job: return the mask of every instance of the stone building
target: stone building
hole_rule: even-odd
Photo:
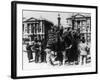
[[[23,22],[23,41],[25,42],[29,42],[30,41],[31,42],[37,39],[37,40],[41,40],[40,41],[44,39],[45,40],[47,40],[48,33],[48,29],[49,31],[53,25],[53,23],[48,20],[44,19],[37,19],[32,17],[24,21]]]
[[[67,20],[67,24],[72,27],[73,30],[78,30],[80,32],[81,36],[82,37],[80,38],[85,37],[85,40],[88,42],[92,41],[91,40],[91,16],[89,15],[87,16],[79,14],[78,14],[71,16],[72,17],[65,19]]]

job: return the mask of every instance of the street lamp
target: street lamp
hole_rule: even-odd
[[[60,29],[60,25],[61,23],[60,22],[61,18],[59,13],[58,15],[58,29]]]

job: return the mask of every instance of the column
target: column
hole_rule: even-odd
[[[42,33],[42,21],[40,21],[40,29],[41,29],[40,33]]]
[[[86,20],[86,43],[87,41],[87,31],[88,33],[87,28],[87,17]],[[88,44],[88,43],[87,42],[87,44]]]
[[[23,33],[26,33],[26,28],[27,26],[25,22],[24,24],[23,27],[24,25],[23,29]]]
[[[25,27],[23,22],[22,29],[23,34],[24,32],[24,28],[25,30],[24,26]]]
[[[34,35],[35,33],[35,23],[33,24],[34,30]]]
[[[31,29],[30,27],[31,31],[30,29],[31,33],[32,35],[32,28],[33,30],[32,26],[33,28],[33,23],[31,23]]]
[[[27,24],[27,33],[29,33],[29,24]]]
[[[30,23],[29,30],[30,35],[31,33],[31,25]]]
[[[36,22],[35,24],[35,35],[36,33]]]

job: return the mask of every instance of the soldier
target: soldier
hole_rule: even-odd
[[[41,45],[41,62],[46,62],[46,52],[44,51],[46,44],[45,45],[45,40],[43,38]]]
[[[35,63],[38,63],[39,61],[39,45],[37,39],[35,42]]]
[[[32,62],[33,57],[32,52],[32,48],[31,50],[32,45],[29,45],[29,42],[26,47],[27,52],[28,56],[29,63],[30,62]]]

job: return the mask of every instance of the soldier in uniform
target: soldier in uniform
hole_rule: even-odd
[[[35,40],[35,63],[38,63],[39,61],[39,45],[37,40]]]
[[[28,58],[29,62],[32,62],[33,57],[32,52],[32,48],[31,50],[32,45],[29,45],[29,42],[26,47]]]

